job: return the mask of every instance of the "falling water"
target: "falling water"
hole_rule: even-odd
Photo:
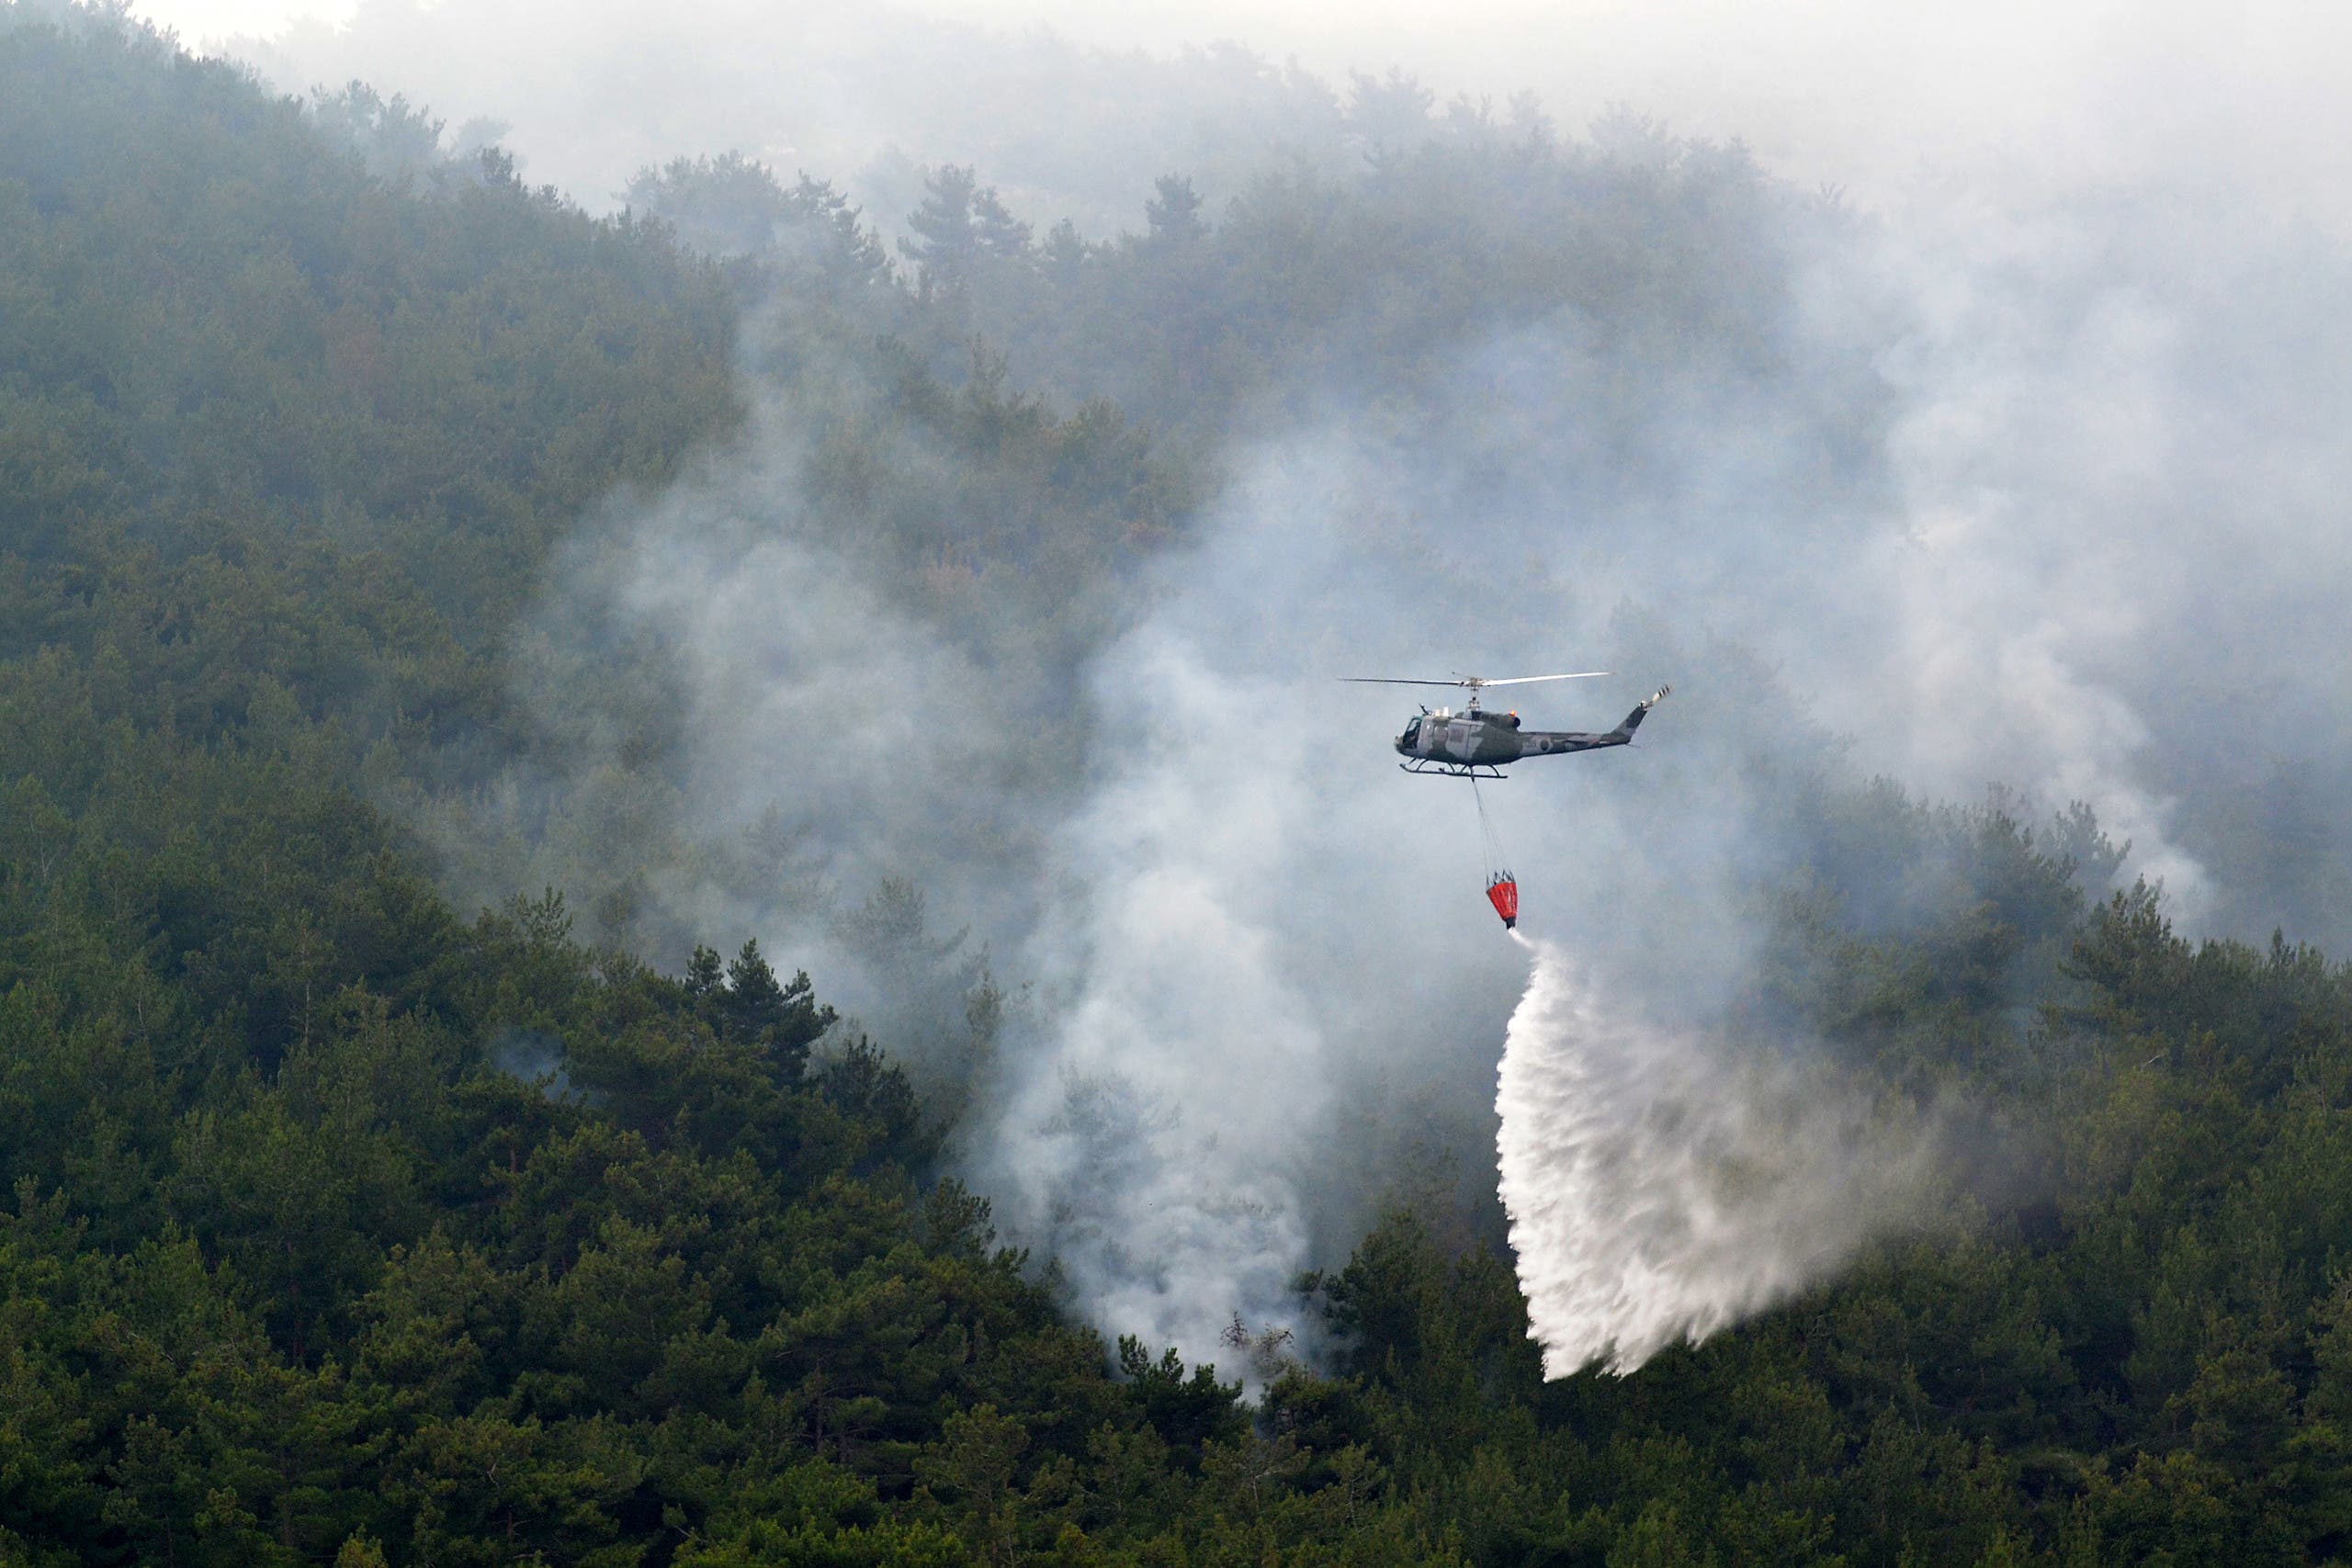
[[[1560,947],[1513,932],[1533,961],[1529,986],[1509,1025],[1497,1092],[1500,1188],[1521,1283],[1548,1378],[1564,1377],[1596,1362],[1624,1374],[1678,1340],[1695,1343],[1827,1276],[1870,1236],[1915,1213],[1929,1152],[1921,1136],[1786,1061],[1739,1063],[1724,1046],[1654,1025],[1588,976]]]

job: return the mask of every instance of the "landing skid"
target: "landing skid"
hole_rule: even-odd
[[[1508,776],[1493,764],[1461,764],[1442,762],[1430,759],[1422,758],[1409,760],[1399,764],[1400,770],[1415,774],[1502,780]]]

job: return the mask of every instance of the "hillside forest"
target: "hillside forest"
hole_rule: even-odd
[[[665,650],[607,641],[594,725],[554,725],[531,683],[567,657],[534,619],[543,589],[609,497],[654,494],[754,436],[778,388],[805,430],[806,508],[908,617],[1048,713],[1214,505],[1229,439],[1341,383],[1404,406],[1442,367],[1432,345],[1481,321],[1571,305],[1595,325],[1591,353],[1781,372],[1771,321],[1804,237],[1851,220],[1725,148],[1652,137],[1629,152],[1508,119],[1447,127],[1340,176],[1274,166],[1214,211],[1181,173],[1151,172],[1137,231],[1102,240],[1016,218],[974,170],[946,165],[888,232],[820,177],[709,152],[644,171],[611,218],[524,181],[496,147],[455,153],[427,112],[361,85],[287,99],[118,13],[0,6],[0,1564],[2288,1564],[2352,1559],[2352,972],[2311,945],[2188,939],[2086,810],[1919,799],[1825,752],[1786,782],[1787,852],[1753,871],[1763,939],[1736,1005],[1822,1041],[1874,1095],[1968,1110],[1939,1220],[1875,1241],[1838,1277],[1634,1372],[1544,1379],[1491,1190],[1491,1130],[1473,1122],[1427,1180],[1349,1167],[1360,1226],[1294,1285],[1295,1336],[1242,1319],[1209,1358],[1080,1311],[1056,1258],[1007,1235],[962,1158],[974,1068],[891,1031],[707,912],[775,898],[745,840],[658,820],[684,790]],[[920,886],[844,889],[847,920],[931,954],[921,975],[978,1051],[1021,981],[926,927]],[[1010,799],[1052,798],[1093,733],[1074,717],[997,781]],[[1820,387],[1822,430],[1869,431],[1876,398],[1863,358]],[[1824,437],[1814,460],[1839,495],[1871,491],[1867,451]],[[1015,889],[1042,863],[1023,818],[986,851]],[[594,769],[596,786],[516,802],[502,784]],[[693,863],[702,897],[647,873]]]

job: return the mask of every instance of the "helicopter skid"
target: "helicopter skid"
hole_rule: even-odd
[[[1422,758],[1409,760],[1399,764],[1400,770],[1414,774],[1501,780],[1509,777],[1493,764],[1462,764]]]

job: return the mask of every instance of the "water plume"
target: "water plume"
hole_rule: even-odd
[[[1656,1025],[1598,981],[1562,947],[1513,932],[1533,964],[1527,989],[1509,1025],[1497,1096],[1500,1190],[1532,1337],[1542,1345],[1545,1377],[1563,1378],[1595,1363],[1625,1374],[1679,1340],[1694,1344],[1826,1277],[1867,1240],[1920,1212],[1930,1140],[1786,1060],[1739,1062],[1700,1034]]]

